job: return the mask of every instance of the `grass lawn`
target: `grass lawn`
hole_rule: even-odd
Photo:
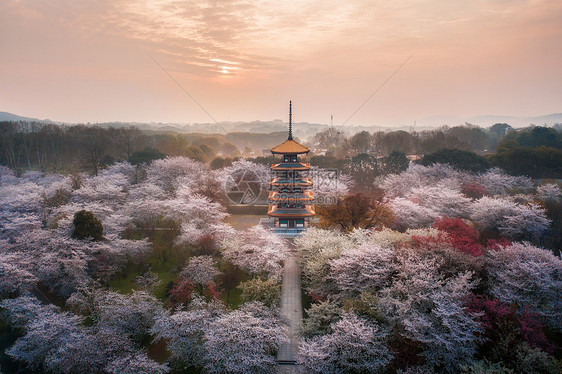
[[[136,287],[134,281],[136,277],[145,273],[149,269],[158,276],[160,283],[154,290],[154,295],[162,301],[166,301],[166,291],[169,283],[177,277],[177,269],[181,264],[180,256],[172,250],[172,245],[175,233],[164,231],[155,231],[151,239],[153,250],[153,254],[145,260],[144,264],[138,265],[132,264],[128,264],[124,271],[110,279],[109,284],[113,290],[126,294],[132,292]],[[143,237],[139,234],[138,237]]]

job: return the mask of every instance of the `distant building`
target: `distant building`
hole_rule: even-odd
[[[270,150],[273,155],[281,155],[280,162],[271,166],[274,176],[269,183],[269,199],[268,219],[262,219],[261,223],[267,226],[279,235],[286,237],[300,236],[305,229],[310,226],[310,221],[315,215],[314,198],[312,189],[312,180],[309,176],[310,164],[301,162],[299,155],[308,154],[310,150],[306,147],[293,140],[292,131],[292,104],[290,101],[289,120],[289,131],[288,140]]]

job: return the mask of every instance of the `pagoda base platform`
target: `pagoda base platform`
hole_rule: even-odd
[[[270,230],[277,235],[281,236],[279,237],[292,238],[302,236],[306,230],[310,227],[310,223],[314,223],[318,221],[317,219],[313,219],[308,222],[306,227],[296,227],[292,228],[284,227],[280,227],[275,225],[275,219],[269,217],[265,217],[260,219],[259,224],[264,227]]]

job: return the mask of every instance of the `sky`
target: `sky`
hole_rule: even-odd
[[[0,4],[0,110],[36,118],[79,123],[115,121],[192,123],[219,121],[288,120],[288,101],[293,100],[295,122],[329,123],[332,114],[334,125],[373,125],[406,124],[419,119],[437,116],[467,117],[481,115],[534,116],[562,112],[562,1],[556,0],[254,0],[187,0],[2,0]],[[350,119],[352,114],[391,76],[385,85]]]

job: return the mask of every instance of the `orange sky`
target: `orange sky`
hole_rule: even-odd
[[[464,117],[487,114],[530,116],[562,112],[562,1],[525,0],[302,0],[298,1],[272,0],[245,1],[241,0],[186,1],[160,0],[3,0],[0,9],[0,110],[27,116],[72,122],[125,121],[152,122],[211,122],[210,118],[159,68],[146,51],[168,70],[218,121],[287,119],[287,100],[294,100],[296,121],[328,123],[332,113],[337,126],[345,121],[374,90],[410,56],[415,55],[389,83],[351,119],[348,124],[363,125],[408,124],[417,119],[441,115]]]

